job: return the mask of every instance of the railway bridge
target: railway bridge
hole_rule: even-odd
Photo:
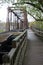
[[[32,26],[32,27],[28,29],[27,13],[25,7],[23,7],[15,8],[13,5],[12,7],[8,7],[7,23],[6,24],[6,32],[0,33],[0,65],[43,65],[43,39],[42,41],[43,37],[43,31],[36,28]],[[13,18],[13,22],[12,20]]]

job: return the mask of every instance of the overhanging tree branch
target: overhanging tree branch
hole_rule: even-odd
[[[31,5],[36,8],[42,11],[43,13],[43,9],[40,7],[39,7],[35,4],[27,2],[23,2],[19,3],[15,3],[12,5],[23,4],[27,4]]]
[[[36,8],[37,8],[43,12],[43,9],[42,8],[37,6],[38,5],[36,5],[32,3],[26,2],[24,3],[29,4],[35,7]]]
[[[36,21],[43,21],[43,19],[39,19],[35,18],[32,14],[27,11],[27,13],[33,17]]]
[[[31,16],[36,20],[37,20],[32,14],[27,11],[27,13]]]

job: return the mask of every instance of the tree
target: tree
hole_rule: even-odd
[[[43,20],[43,0],[17,0],[17,3],[14,3],[15,0],[2,0],[0,1],[1,3],[6,3],[7,2],[7,3],[10,3],[11,1],[12,5],[16,5],[16,8],[17,6],[23,6],[24,5],[26,6],[27,12],[28,14],[30,14],[32,17],[35,18],[36,20]],[[26,4],[28,4],[26,5]],[[28,6],[27,6],[28,5]]]

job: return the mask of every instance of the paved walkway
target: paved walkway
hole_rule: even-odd
[[[33,30],[28,29],[27,34],[28,40],[28,44],[26,53],[25,58],[23,64],[24,65],[43,65],[43,41],[38,38],[34,33],[34,32],[31,31]]]

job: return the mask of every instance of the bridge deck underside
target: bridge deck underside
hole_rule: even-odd
[[[24,61],[23,60],[23,65],[43,65],[43,41],[36,36],[33,31],[29,29],[28,31],[27,29],[27,32],[28,44],[26,53]]]

